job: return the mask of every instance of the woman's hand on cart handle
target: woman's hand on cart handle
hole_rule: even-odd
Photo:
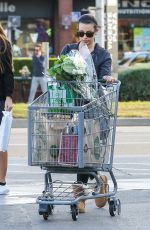
[[[112,83],[116,82],[117,79],[115,77],[107,75],[105,75],[104,77],[103,75],[103,80],[104,80],[108,83]]]

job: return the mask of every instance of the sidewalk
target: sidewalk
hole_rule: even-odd
[[[117,126],[150,126],[150,118],[118,118],[118,121]],[[27,120],[25,119],[14,119],[13,122],[12,128],[27,128]]]

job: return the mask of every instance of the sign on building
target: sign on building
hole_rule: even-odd
[[[21,16],[8,16],[8,27],[11,28],[16,28],[21,26]]]
[[[117,71],[118,65],[118,29],[118,7],[117,0],[107,0],[106,8],[105,25],[105,29],[106,27],[105,33],[106,49],[110,52],[112,59],[112,72],[117,75],[118,69]]]
[[[150,0],[118,0],[118,6],[119,10],[118,11],[119,17],[124,18],[135,18],[139,17],[140,14],[140,17],[145,18],[149,18],[150,12]]]

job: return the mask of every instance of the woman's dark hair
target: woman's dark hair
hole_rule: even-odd
[[[97,21],[93,15],[89,14],[86,14],[82,15],[79,19],[79,23],[88,24],[92,24],[90,23],[94,24],[94,27],[97,31],[98,26]]]

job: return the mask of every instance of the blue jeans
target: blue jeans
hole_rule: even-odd
[[[41,77],[37,77],[33,76],[32,79],[30,91],[28,102],[28,103],[32,103],[33,99],[34,100],[37,89],[40,84],[40,86],[42,91],[44,94],[47,90],[47,78],[42,76]]]

